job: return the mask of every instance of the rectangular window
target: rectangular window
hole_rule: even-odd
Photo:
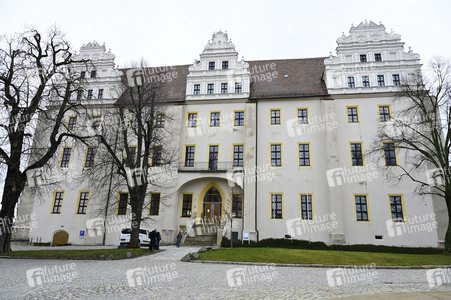
[[[98,99],[103,99],[103,95],[104,89],[99,89],[98,92]]]
[[[271,166],[275,167],[282,166],[282,152],[281,154],[282,145],[280,144],[271,144]]]
[[[210,127],[219,127],[220,125],[220,112],[211,112],[210,115]]]
[[[88,147],[86,153],[85,163],[85,167],[93,167],[94,163],[95,156],[96,152],[96,147]]]
[[[181,217],[191,217],[192,211],[192,202],[193,194],[183,194],[182,197],[182,210]]]
[[[385,122],[390,121],[391,117],[390,110],[390,106],[379,106],[379,110],[380,120],[381,122]]]
[[[393,84],[395,86],[400,86],[400,78],[398,74],[394,74],[393,76],[392,74]]]
[[[227,70],[228,68],[229,62],[227,61],[222,61],[222,68],[223,70]]]
[[[188,113],[188,118],[187,127],[197,127],[197,113]]]
[[[68,122],[68,131],[70,131],[74,130],[77,122],[77,117],[75,116],[73,117],[69,117]]]
[[[392,221],[395,222],[404,222],[403,208],[402,197],[401,195],[391,195],[389,196],[390,202],[391,213]]]
[[[382,61],[382,57],[380,53],[376,53],[375,55],[374,53],[375,61],[378,62]]]
[[[242,93],[242,83],[235,83],[235,93]]]
[[[362,76],[362,86],[365,87],[370,87],[369,76]]]
[[[91,71],[90,76],[92,78],[96,78],[96,71],[94,70],[95,71]]]
[[[350,143],[351,158],[352,166],[363,166],[363,160],[362,147],[362,143]]]
[[[210,94],[214,94],[214,84],[208,84],[207,89],[207,94],[212,95]]]
[[[129,146],[128,149],[130,155],[129,157],[126,153],[125,164],[125,166],[131,168],[133,168],[136,162],[136,150],[137,150],[136,146]]]
[[[159,216],[160,200],[160,193],[151,193],[150,196],[149,215]]]
[[[355,200],[356,216],[356,220],[359,221],[367,221],[369,220],[368,213],[367,199],[366,195],[355,195]]]
[[[86,71],[81,71],[80,76],[81,79],[84,79],[86,76]]]
[[[301,218],[304,220],[312,220],[313,218],[313,209],[312,194],[301,194]]]
[[[161,166],[163,162],[162,159],[162,155],[163,147],[161,146],[153,146],[152,151],[152,162],[151,166],[153,167],[157,167]]]
[[[234,121],[234,126],[244,126],[244,111],[237,111],[235,112]]]
[[[130,127],[134,129],[138,128],[138,119],[136,115],[136,114],[131,113],[133,114],[130,114]]]
[[[87,99],[92,99],[93,95],[93,91],[94,90],[90,89],[89,88],[88,93]]]
[[[186,146],[185,151],[185,167],[194,167],[195,151],[195,146]]]
[[[165,126],[165,114],[163,113],[158,113],[156,116],[156,120],[155,127],[158,128],[164,128]]]
[[[209,70],[215,70],[215,62],[209,62]]]
[[[77,214],[86,214],[87,210],[88,203],[89,199],[89,192],[80,192],[79,196],[79,200],[78,205]]]
[[[221,83],[221,94],[225,94],[228,93],[228,84],[226,83]]]
[[[396,166],[397,164],[396,156],[395,143],[391,142],[387,142],[383,144],[384,151],[385,165],[388,166]]]
[[[234,145],[233,148],[233,167],[242,167],[244,164],[244,145]]]
[[[364,55],[360,55],[360,62],[367,62],[367,57],[364,53]]]
[[[358,113],[358,107],[347,107],[348,123],[357,123],[359,122]]]
[[[354,77],[349,77],[347,78],[348,88],[355,88],[355,82]]]
[[[273,194],[272,192],[271,197],[271,219],[283,219],[283,195],[281,194]]]
[[[71,153],[72,148],[68,147],[64,147],[62,151],[62,156],[60,166],[65,168],[69,167],[69,165]]]
[[[210,145],[209,148],[209,157],[208,166],[208,170],[217,170],[218,166],[218,160],[219,146],[217,145]]]
[[[94,116],[92,119],[91,127],[94,131],[98,131],[96,130],[100,129],[101,121],[101,116]]]
[[[242,218],[243,202],[243,194],[232,194],[232,218]]]
[[[81,100],[83,96],[83,90],[82,89],[78,89],[77,92],[77,100]]]
[[[280,115],[280,110],[276,109],[278,110],[270,110],[271,116],[271,125],[279,125],[281,124]]]
[[[384,87],[385,85],[384,79],[384,75],[377,75],[377,83],[379,87]]]
[[[194,90],[193,94],[196,95],[200,95],[200,84],[195,84],[194,86]]]
[[[301,108],[303,109],[298,109],[298,124],[308,124],[308,109],[306,108]]]
[[[310,166],[310,153],[309,144],[299,144],[299,166]]]
[[[53,205],[52,210],[52,214],[60,214],[61,212],[62,204],[63,202],[64,192],[55,192],[54,197]]]
[[[117,210],[117,215],[126,215],[127,211],[128,199],[128,193],[120,193],[119,196],[119,200]]]

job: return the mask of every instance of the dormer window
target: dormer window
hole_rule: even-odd
[[[83,79],[85,78],[86,74],[85,70],[84,72],[83,70],[80,74],[80,78]]]
[[[200,84],[195,84],[194,86],[194,90],[193,94],[196,95],[200,95]]]
[[[382,61],[382,58],[380,53],[376,53],[375,55],[374,53],[375,61],[378,62]]]
[[[400,79],[399,74],[394,74],[393,76],[392,74],[393,84],[395,86],[400,86]]]
[[[228,68],[228,61],[222,61],[222,68],[223,70],[227,70]]]
[[[93,78],[96,78],[96,71],[91,71],[91,76],[89,77]]]
[[[209,62],[209,70],[215,70],[215,62]]]
[[[228,84],[226,83],[222,83],[221,86],[221,94],[226,94],[228,91]]]
[[[360,62],[367,62],[367,57],[365,53],[364,55],[360,55]]]
[[[384,75],[377,75],[377,83],[379,87],[384,87],[385,85],[384,79]]]
[[[214,84],[208,84],[207,89],[207,94],[212,95],[210,94],[214,94]]]
[[[355,82],[354,77],[349,77],[347,78],[348,88],[355,88]]]
[[[235,93],[242,93],[242,84],[240,83],[235,83]]]
[[[370,87],[369,76],[362,76],[362,86],[365,87]]]

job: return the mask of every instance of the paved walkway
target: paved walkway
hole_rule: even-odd
[[[446,284],[430,289],[427,282],[426,270],[387,270],[379,269],[364,273],[366,277],[351,277],[345,274],[339,278],[344,284],[338,287],[328,286],[327,273],[328,269],[322,268],[244,266],[239,265],[184,263],[179,261],[186,253],[193,252],[199,248],[187,247],[162,246],[165,251],[156,254],[132,259],[109,261],[86,261],[15,259],[0,259],[0,299],[157,299],[326,299],[366,295],[364,299],[390,299],[394,296],[398,299],[451,299],[451,284]],[[381,295],[381,293],[402,293],[398,294]]]

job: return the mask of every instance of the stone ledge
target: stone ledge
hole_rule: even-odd
[[[277,267],[299,267],[322,268],[352,268],[362,266],[360,265],[335,265],[313,264],[293,264],[271,263],[245,262],[227,261],[216,261],[196,260],[191,260],[190,262],[195,263],[199,263],[222,264],[245,265],[273,265]],[[423,266],[375,266],[374,269],[422,269],[443,268],[451,268],[451,265],[436,266],[428,265]]]

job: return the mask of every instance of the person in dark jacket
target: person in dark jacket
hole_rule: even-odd
[[[180,231],[177,236],[177,247],[181,247],[180,246],[182,238],[182,235]]]
[[[157,250],[155,246],[156,246],[156,237],[157,239],[156,229],[155,229],[149,233],[150,242],[149,246],[149,250],[152,251],[153,251],[154,246],[156,250]]]
[[[159,246],[161,238],[160,232],[159,232],[155,230],[156,232],[155,248],[157,250],[159,250]]]

